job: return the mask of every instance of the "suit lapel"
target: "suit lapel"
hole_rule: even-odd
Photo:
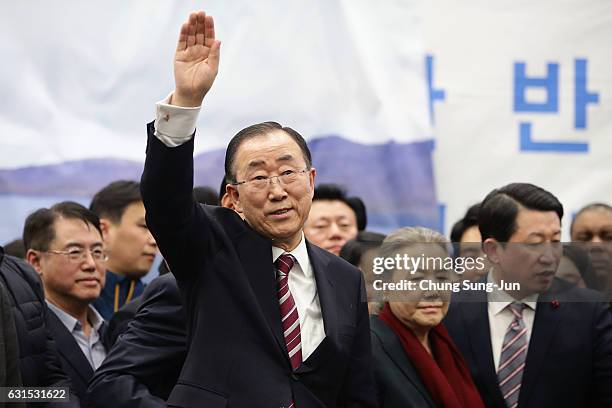
[[[337,342],[338,309],[336,303],[336,286],[334,283],[334,274],[327,269],[328,264],[328,260],[323,258],[316,252],[320,249],[313,247],[307,240],[307,246],[309,257],[315,278],[322,315],[326,337],[332,339]]]
[[[381,340],[383,348],[385,352],[393,362],[425,399],[433,406],[435,405],[420,378],[413,365],[406,355],[399,340],[393,331],[388,327],[377,317],[371,317],[371,329],[378,335]]]
[[[494,399],[498,401],[498,406],[506,406],[498,385],[498,381],[494,365],[488,314],[488,306],[486,293],[479,291],[473,295],[474,299],[466,300],[461,309],[469,342],[472,348],[472,352],[479,371],[482,382]]]
[[[554,297],[549,293],[545,293],[538,300],[532,330],[521,388],[519,399],[519,406],[522,406],[527,400],[532,389],[538,378],[538,374],[550,348],[550,344],[553,338],[564,309],[567,305],[563,302],[559,302],[555,308],[550,304]]]
[[[49,310],[48,313],[49,328],[57,344],[59,353],[63,355],[66,362],[71,365],[74,369],[82,378],[86,384],[93,375],[93,370],[73,336],[64,325],[53,311]]]
[[[325,337],[312,353],[300,366],[297,370],[298,373],[304,373],[309,372],[315,369],[323,362],[325,362],[329,355],[328,349],[333,350],[338,349],[334,345],[339,343],[337,327],[338,327],[338,310],[336,306],[336,286],[334,283],[334,274],[327,269],[329,261],[322,256],[317,252],[322,250],[315,247],[306,241],[309,259],[315,279],[325,332]]]
[[[248,278],[251,287],[265,319],[278,346],[288,361],[281,323],[280,309],[278,304],[277,285],[275,277],[275,270],[272,261],[272,247],[270,241],[263,238],[249,228],[235,238],[236,246],[242,266]]]
[[[107,354],[110,350],[111,342],[110,344],[110,339],[107,338],[108,334],[108,325],[106,321],[102,321],[102,323],[98,331],[99,336],[102,343]]]

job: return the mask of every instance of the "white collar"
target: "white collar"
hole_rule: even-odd
[[[536,293],[528,296],[520,300],[516,300],[510,295],[506,292],[502,290],[495,290],[492,292],[488,293],[488,300],[490,309],[494,315],[499,314],[511,304],[515,302],[522,303],[529,307],[535,312],[539,295]],[[487,283],[494,283],[492,276],[492,272],[487,275]]]
[[[68,330],[72,333],[80,322],[74,317],[62,309],[52,303],[46,298],[46,302],[49,308],[57,315],[60,320]],[[89,322],[96,331],[100,331],[99,330],[103,322],[102,316],[97,312],[97,310],[90,305],[88,305],[87,318]]]
[[[274,263],[283,253],[291,254],[296,260],[299,265],[306,276],[311,272],[309,268],[305,267],[309,264],[308,250],[307,252],[306,240],[302,231],[300,242],[297,247],[292,250],[293,251],[288,252],[283,249],[278,247],[272,246],[272,259]]]

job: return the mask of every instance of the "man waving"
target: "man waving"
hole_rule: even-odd
[[[356,268],[305,240],[302,230],[311,206],[316,173],[308,147],[299,132],[274,122],[257,123],[238,132],[228,144],[225,160],[225,172],[229,182],[227,190],[238,213],[224,208],[198,205],[192,197],[195,124],[203,99],[212,86],[219,67],[220,43],[215,37],[213,18],[200,11],[191,14],[181,30],[174,61],[175,91],[164,101],[157,104],[157,119],[148,126],[147,157],[141,185],[147,216],[147,223],[179,284],[187,316],[188,352],[184,367],[168,402],[169,406],[244,407],[370,407],[376,405],[371,379],[369,329],[363,277]]]

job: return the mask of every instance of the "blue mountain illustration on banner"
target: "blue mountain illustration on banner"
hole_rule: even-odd
[[[406,143],[391,142],[375,145],[366,145],[352,142],[338,136],[329,136],[310,140],[309,144],[317,171],[317,183],[336,183],[346,186],[350,195],[361,197],[367,205],[369,225],[386,230],[405,225],[422,225],[432,227],[438,226],[438,212],[434,184],[431,153],[433,146],[433,141]],[[39,197],[43,196],[64,197],[90,197],[103,186],[117,179],[139,180],[144,164],[133,161],[109,158],[69,161],[57,164],[0,170],[0,194],[6,197],[13,195]],[[217,189],[223,176],[224,149],[199,153],[194,159],[195,185],[207,185]]]

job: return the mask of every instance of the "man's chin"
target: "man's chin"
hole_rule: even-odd
[[[272,241],[273,245],[280,243],[292,243],[297,240],[298,240],[301,232],[301,230],[292,228],[290,229],[277,229],[273,231],[266,231],[265,235]],[[296,244],[300,242],[295,242]]]
[[[152,265],[153,264],[149,265],[147,269],[144,269],[144,267],[137,271],[135,271],[129,274],[126,274],[126,277],[132,280],[137,280],[142,278],[143,277],[150,271]]]

